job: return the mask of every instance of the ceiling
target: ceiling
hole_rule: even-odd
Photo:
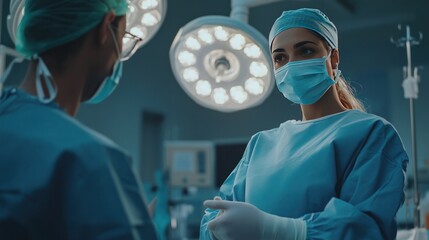
[[[339,32],[339,46],[342,62],[352,64],[359,63],[359,67],[366,68],[374,67],[374,63],[379,65],[402,66],[405,61],[405,50],[397,49],[390,41],[391,36],[395,39],[405,36],[405,31],[398,31],[397,24],[411,25],[412,35],[417,37],[419,31],[426,35],[419,47],[413,48],[413,61],[417,64],[425,64],[429,61],[427,57],[429,50],[429,18],[427,14],[429,7],[429,0],[289,0],[284,0],[250,9],[249,23],[267,37],[274,20],[285,10],[306,7],[319,8],[336,24]],[[134,58],[143,58],[143,52],[147,52],[149,46],[161,48],[162,56],[168,56],[168,50],[178,30],[188,22],[198,17],[208,15],[230,15],[230,0],[168,0],[168,8],[166,18],[160,30],[152,41],[142,48]],[[9,46],[13,45],[8,35],[5,21],[8,11],[9,0],[2,0],[3,6],[1,19],[3,19],[1,43]],[[163,65],[169,66],[169,58],[162,58]]]

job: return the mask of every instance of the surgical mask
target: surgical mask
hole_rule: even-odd
[[[286,98],[295,103],[300,104],[312,104],[318,101],[332,85],[336,83],[338,78],[340,75],[340,70],[335,70],[335,79],[333,80],[329,75],[326,68],[326,62],[328,57],[324,57],[320,58],[290,62],[275,71],[276,84],[278,88]]]
[[[30,59],[39,61],[37,63],[35,80],[37,97],[40,102],[44,104],[48,104],[56,98],[57,94],[57,88],[52,76],[42,58],[37,55],[33,55]],[[23,61],[25,58],[16,58],[9,66],[5,72],[5,74],[1,77],[0,82],[2,88],[3,83],[7,78],[11,72],[12,69],[15,64]],[[46,95],[43,86],[42,82],[43,80],[46,89],[47,93]]]
[[[103,81],[93,96],[88,100],[84,103],[92,104],[96,104],[99,103],[104,100],[109,96],[112,94],[112,93],[116,88],[122,76],[123,63],[120,59],[121,54],[119,50],[119,46],[116,40],[115,34],[114,33],[111,27],[109,27],[112,35],[118,57],[114,65],[112,74],[104,79]]]

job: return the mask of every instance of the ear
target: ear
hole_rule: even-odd
[[[111,32],[110,28],[112,23],[115,19],[116,16],[113,11],[109,11],[103,18],[103,19],[98,28],[97,37],[98,35],[97,42],[102,45],[105,44],[108,39],[111,38]]]
[[[339,51],[338,49],[334,49],[333,51],[332,49],[331,59],[331,63],[332,69],[338,69],[339,63]]]

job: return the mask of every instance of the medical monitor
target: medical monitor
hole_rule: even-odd
[[[165,142],[164,149],[165,147],[165,162],[169,175],[169,182],[171,187],[187,187],[191,186],[196,187],[214,187],[214,171],[215,173],[214,164],[214,146],[212,142],[206,141],[171,141],[169,142]]]

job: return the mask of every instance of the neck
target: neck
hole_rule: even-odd
[[[86,75],[86,70],[82,69],[82,59],[77,57],[73,58],[63,59],[60,60],[49,56],[43,56],[42,58],[50,72],[57,90],[57,95],[54,100],[59,106],[61,108],[71,116],[75,116],[79,108]],[[38,60],[31,61],[24,79],[19,88],[32,95],[37,96],[36,85],[35,80]],[[44,84],[42,77],[42,85]]]
[[[336,85],[333,85],[316,103],[307,105],[301,105],[302,116],[302,120],[309,120],[316,119],[322,117],[340,112],[347,110],[342,104],[339,98],[338,94],[336,90]]]

